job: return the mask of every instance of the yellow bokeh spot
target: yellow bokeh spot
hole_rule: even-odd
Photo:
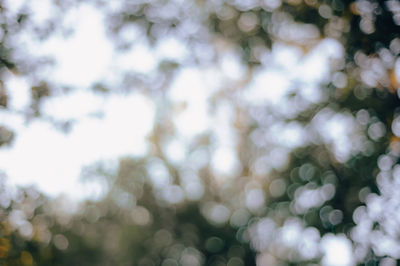
[[[32,256],[29,252],[25,251],[24,250],[21,254],[21,260],[22,264],[27,265],[31,265],[33,264],[33,260]]]
[[[389,70],[389,74],[390,84],[389,90],[393,93],[396,93],[398,88],[400,88],[400,81],[399,81],[394,69],[390,69],[392,70]]]
[[[10,248],[10,244],[8,239],[4,238],[0,238],[0,258],[6,258],[8,254],[8,252]]]
[[[6,222],[2,222],[1,224],[0,222],[0,229],[4,236],[7,236],[11,234],[12,233],[12,229],[10,225]]]

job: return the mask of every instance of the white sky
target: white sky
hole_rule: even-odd
[[[134,94],[127,96],[111,96],[103,103],[104,113],[104,118],[89,117],[79,120],[70,133],[64,134],[58,131],[47,121],[36,120],[28,125],[20,124],[13,127],[17,129],[17,139],[11,148],[0,148],[0,159],[11,184],[17,184],[22,185],[35,184],[47,194],[54,196],[64,193],[75,198],[89,196],[87,191],[81,191],[81,185],[78,181],[81,168],[102,159],[114,160],[119,157],[128,155],[141,156],[145,154],[148,148],[145,138],[152,128],[155,112],[154,105],[151,100],[140,94]],[[81,107],[86,107],[84,101],[90,101],[90,96],[82,94],[69,103],[70,99],[54,99],[55,105],[51,110],[55,110],[56,116],[62,117],[72,106]]]
[[[0,149],[0,159],[1,165],[8,177],[8,182],[13,185],[35,185],[46,194],[53,196],[64,194],[79,199],[90,197],[86,187],[79,182],[80,168],[101,159],[110,160],[123,156],[142,156],[149,150],[145,139],[153,127],[155,108],[153,101],[144,95],[137,93],[126,95],[114,95],[104,98],[86,90],[93,82],[104,79],[114,79],[106,76],[118,76],[119,71],[112,71],[116,64],[127,68],[137,64],[139,70],[148,71],[150,64],[138,64],[137,62],[148,58],[141,48],[134,50],[130,63],[123,55],[116,58],[111,44],[105,36],[101,13],[91,6],[83,4],[80,8],[74,9],[67,15],[65,23],[76,27],[76,32],[72,37],[65,40],[56,35],[43,43],[32,41],[28,34],[22,36],[18,41],[33,54],[54,56],[57,63],[55,68],[46,70],[40,74],[49,76],[53,82],[78,88],[70,94],[52,98],[43,104],[43,113],[61,120],[76,119],[73,129],[68,135],[58,131],[48,122],[38,119],[27,125],[23,123],[22,118],[8,113],[1,114],[0,119],[16,131],[17,137],[13,147]],[[24,78],[10,74],[6,85],[11,92],[10,107],[20,111],[29,105],[29,82]],[[42,20],[48,15],[43,8],[35,13],[38,20]],[[103,112],[104,118],[96,118],[93,114]],[[44,7],[48,7],[45,2],[41,2]]]

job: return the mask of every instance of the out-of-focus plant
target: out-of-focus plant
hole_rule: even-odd
[[[139,43],[154,51],[167,40],[179,43],[187,53],[172,58],[162,57],[152,71],[141,73],[135,70],[122,72],[118,84],[109,84],[101,80],[91,88],[94,92],[107,95],[137,91],[151,96],[157,104],[157,118],[149,141],[151,149],[145,158],[123,158],[115,172],[107,172],[98,164],[81,172],[84,179],[93,178],[103,184],[106,189],[100,200],[86,203],[72,215],[60,207],[32,190],[22,190],[12,194],[1,191],[1,211],[0,260],[11,265],[195,265],[264,265],[329,263],[329,248],[343,247],[347,260],[341,264],[392,262],[400,258],[397,208],[400,204],[397,195],[400,126],[398,93],[400,60],[399,2],[395,1],[358,1],[268,0],[264,1],[123,1],[117,2],[89,1],[105,14],[107,31],[117,50],[122,54]],[[8,11],[1,3],[3,37],[0,46],[0,78],[16,73],[28,76],[32,82],[30,107],[21,113],[29,118],[46,118],[58,126],[60,122],[41,113],[41,104],[55,94],[69,92],[45,80],[34,66],[38,59],[23,56],[23,48],[14,43],[11,34],[19,35],[23,29],[36,31],[38,38],[46,38],[63,26],[61,15],[69,9],[64,2],[56,2],[59,16],[49,23],[32,28],[27,26],[31,15],[28,10]],[[213,114],[215,125],[202,130],[193,129],[185,135],[178,131],[186,113],[190,111],[190,99],[176,100],[171,95],[178,86],[179,78],[196,79],[193,69],[203,73],[206,84],[215,89],[207,93],[205,110]],[[0,112],[14,111],[7,107],[8,88],[0,87]],[[14,134],[5,126],[0,126],[0,145],[11,142]],[[315,61],[316,53],[325,54],[324,62]],[[273,86],[284,86],[286,91],[274,90]]]

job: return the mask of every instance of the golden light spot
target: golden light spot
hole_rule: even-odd
[[[22,264],[27,265],[31,265],[33,264],[33,260],[32,255],[28,252],[27,251],[23,251],[21,254],[21,259],[20,257]]]
[[[353,13],[355,15],[360,15],[359,11],[358,11],[356,3],[351,3],[350,5],[350,9],[351,13]]]
[[[303,1],[301,0],[286,0],[287,3],[291,5],[298,5]]]
[[[390,140],[390,146],[392,150],[396,152],[400,152],[400,138],[394,135],[393,135]]]
[[[392,70],[389,70],[389,76],[391,88],[390,89],[392,93],[394,93],[396,92],[399,87],[400,89],[400,82],[397,77],[395,72],[394,69],[390,69]]]
[[[10,248],[10,244],[8,239],[2,238],[0,238],[0,258],[6,258],[8,256],[8,252]]]
[[[12,229],[8,222],[2,222],[0,225],[1,226],[1,230],[4,236],[7,236],[11,234],[12,230]]]

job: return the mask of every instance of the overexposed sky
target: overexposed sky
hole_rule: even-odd
[[[8,183],[22,185],[36,184],[46,194],[54,196],[64,193],[72,197],[83,198],[90,195],[80,189],[81,185],[78,181],[82,167],[100,160],[114,160],[122,156],[142,156],[147,152],[148,148],[145,138],[151,130],[153,125],[155,110],[153,102],[145,96],[138,94],[132,94],[128,96],[110,96],[102,105],[104,112],[104,118],[98,118],[89,116],[79,120],[73,127],[71,132],[65,134],[55,129],[49,122],[38,119],[26,125],[21,123],[13,126],[18,130],[14,145],[9,148],[0,148],[0,160],[8,177]],[[69,99],[53,99],[56,103],[52,110],[61,116],[71,108],[76,107],[85,107],[85,101],[90,101],[91,96],[85,94],[78,96],[68,103]]]

